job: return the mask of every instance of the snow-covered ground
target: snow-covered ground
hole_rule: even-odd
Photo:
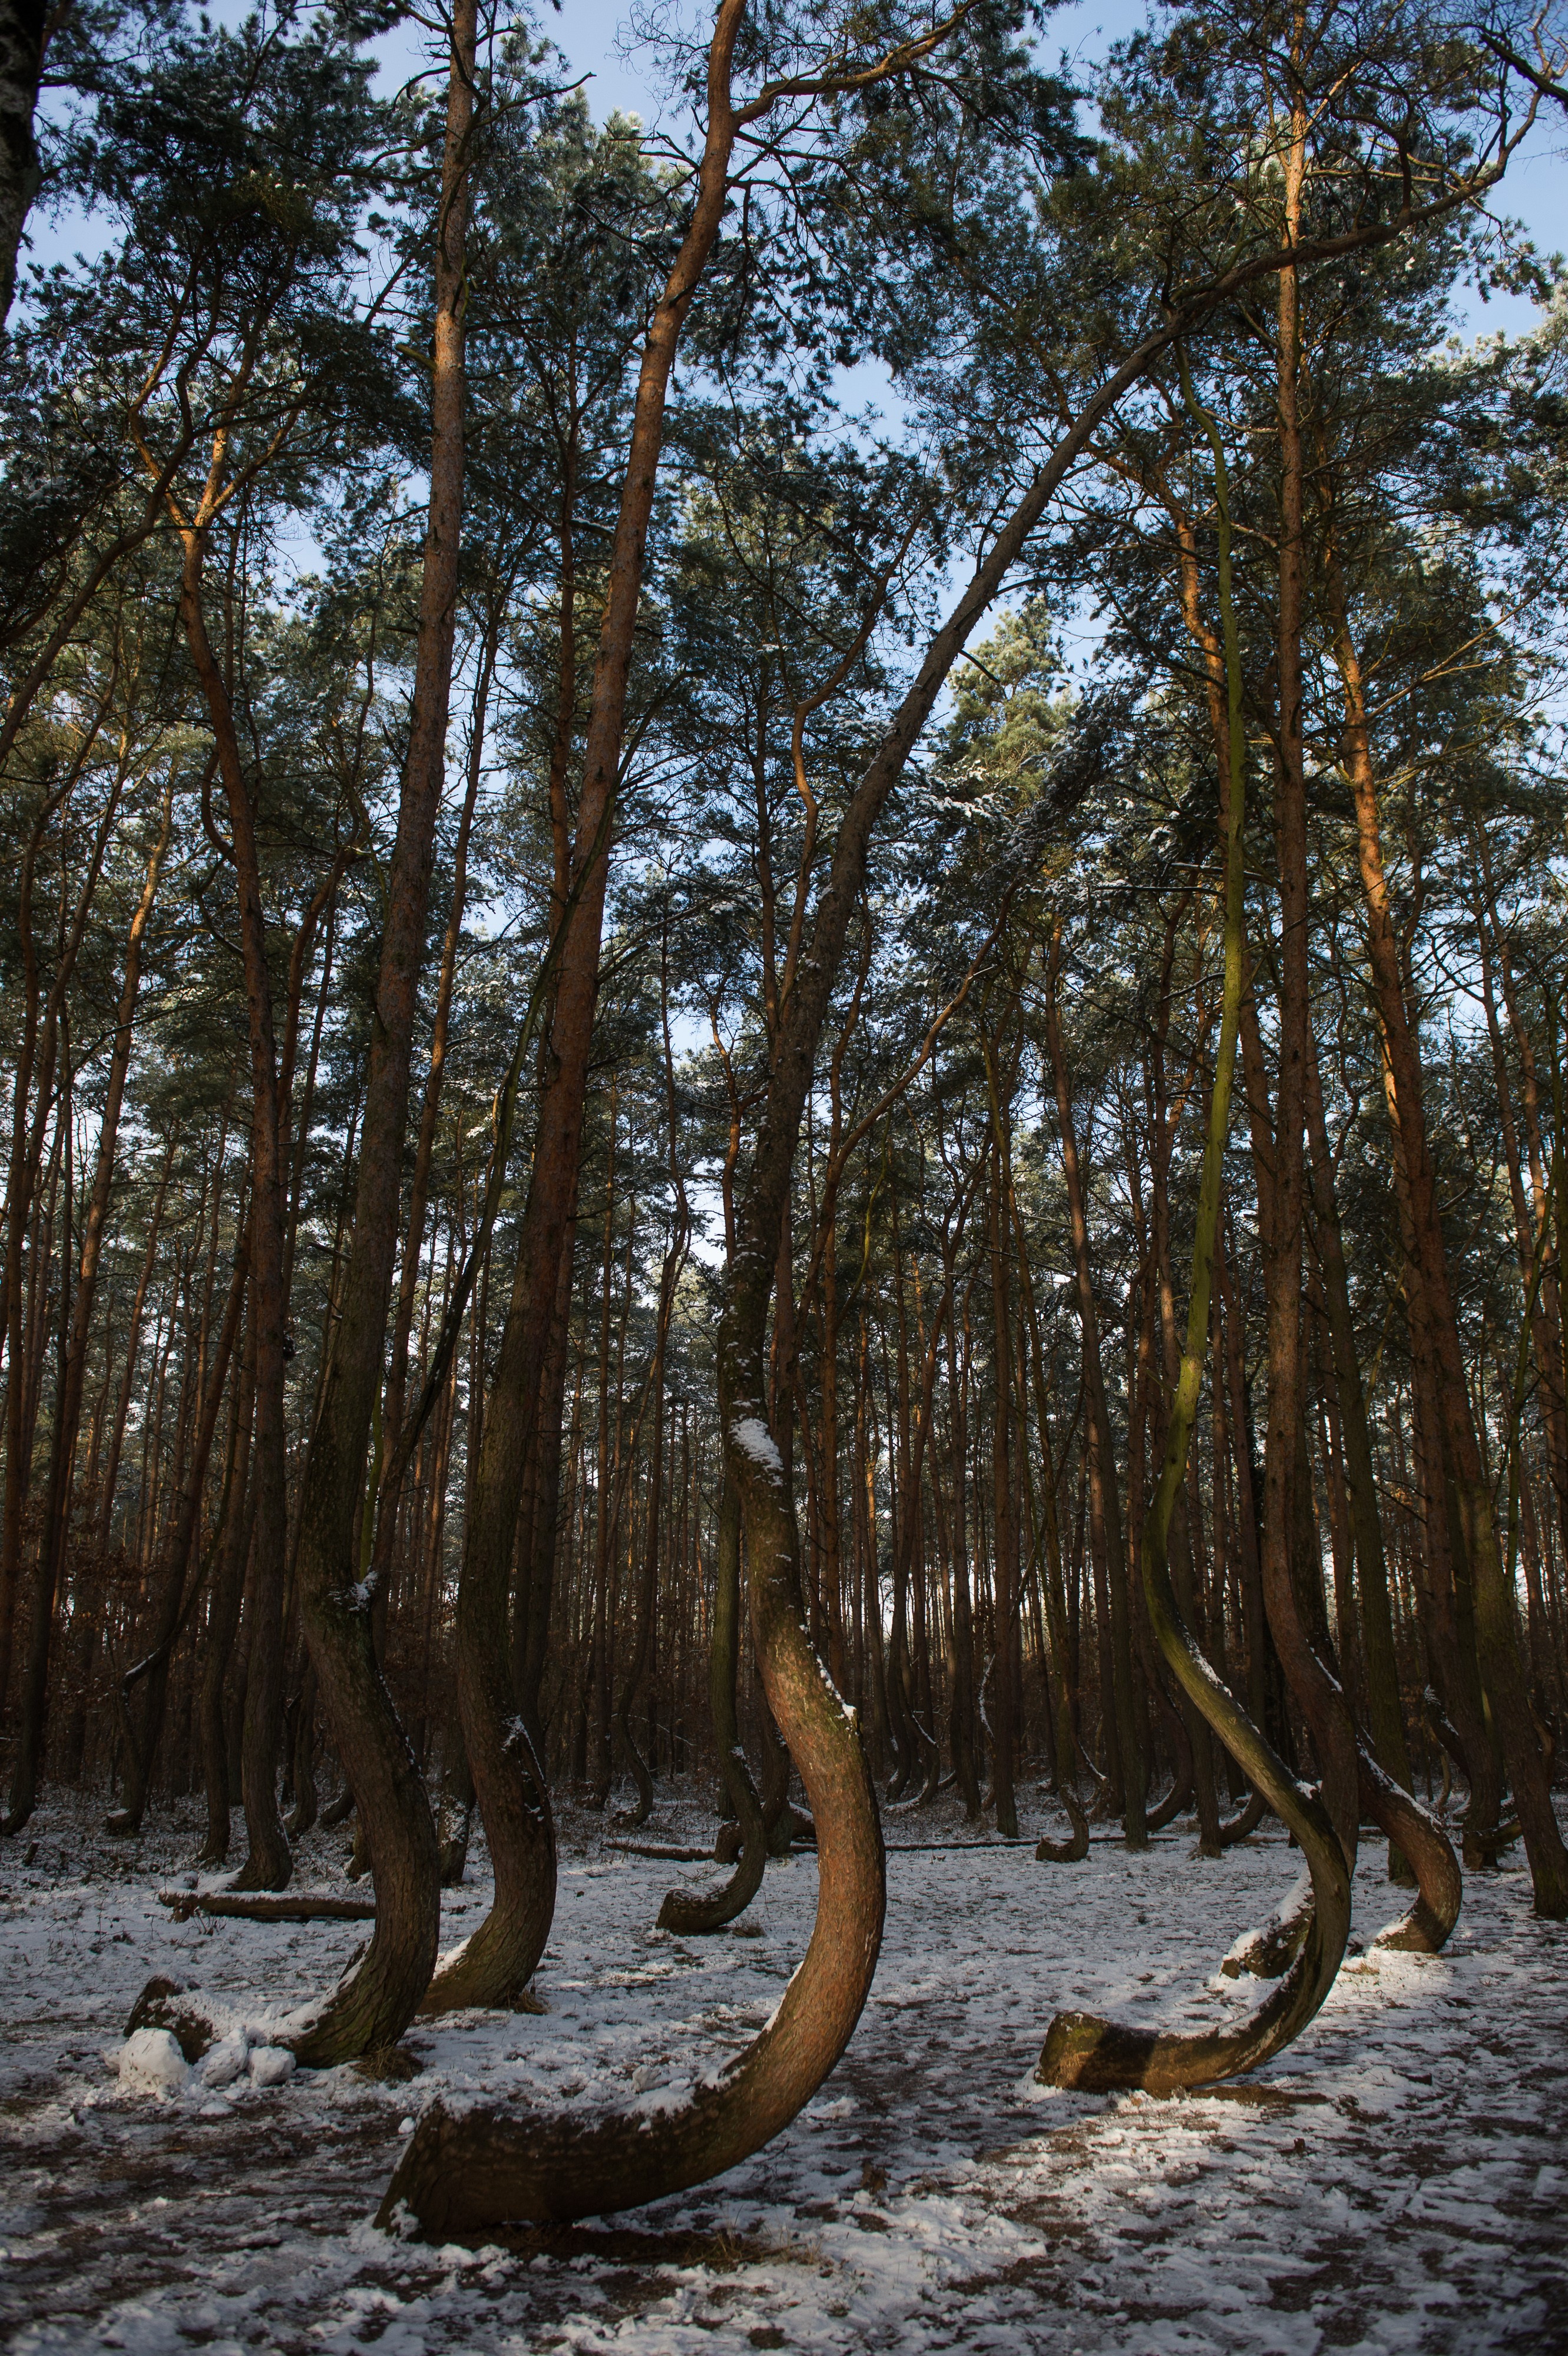
[[[887,1933],[873,1997],[845,2061],[789,2131],[725,2179],[650,2211],[479,2248],[399,2244],[368,2222],[420,2107],[481,2090],[542,2105],[634,2100],[703,2070],[767,2018],[805,1946],[816,1890],[809,1857],[773,1867],[752,1912],[716,1939],[681,1941],[652,1928],[666,1887],[714,1870],[626,1854],[603,1821],[566,1813],[555,1931],[538,1981],[544,2016],[465,2015],[407,2037],[421,2073],[395,2085],[344,2071],[152,2091],[115,2067],[129,2004],[155,1970],[212,1991],[263,2047],[269,2021],[326,1986],[350,1956],[363,1926],[175,1922],[156,1901],[196,1847],[194,1814],[126,1847],[101,1837],[96,1812],[58,1802],[39,1815],[34,1866],[5,1845],[0,1909],[0,2319],[17,2351],[610,2351],[656,2356],[768,2349],[1149,2351],[1568,2351],[1568,1927],[1536,1922],[1520,1867],[1468,1882],[1457,1934],[1441,1959],[1353,1953],[1320,2019],[1263,2075],[1200,2099],[1089,2098],[1040,2090],[1031,2075],[1049,2015],[1062,2003],[1190,2021],[1258,1997],[1216,1973],[1219,1956],[1289,1886],[1297,1862],[1274,1840],[1200,1863],[1187,1830],[1137,1858],[1104,1842],[1079,1867],[1036,1866],[1031,1848],[905,1849],[965,1829],[942,1810],[891,1813]],[[1373,1852],[1357,1881],[1359,1946],[1397,1910]],[[642,1837],[681,1842],[712,1835],[700,1805],[665,1800]],[[483,1852],[444,1914],[448,1940],[477,1925],[486,1897]],[[344,1832],[306,1844],[301,1884],[338,1884],[348,1843]]]

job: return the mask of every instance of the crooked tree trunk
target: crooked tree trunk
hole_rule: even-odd
[[[1330,550],[1324,573],[1347,719],[1340,749],[1355,800],[1369,967],[1383,1044],[1386,1097],[1402,1156],[1417,1267],[1439,1387],[1444,1439],[1474,1590],[1477,1650],[1500,1734],[1531,1874],[1536,1912],[1550,1919],[1568,1919],[1568,1853],[1557,1824],[1528,1694],[1491,1491],[1483,1465],[1460,1349],[1425,1123],[1420,1059],[1403,996],[1398,947],[1382,856],[1380,815],[1360,665],[1337,565]]]
[[[634,2116],[542,2119],[479,2109],[455,2118],[438,2105],[424,2114],[378,2212],[386,2224],[408,2212],[435,2233],[479,2227],[504,2218],[564,2219],[645,2201],[707,2179],[750,2153],[796,2115],[842,2054],[868,1991],[880,1944],[885,1887],[880,1824],[857,1727],[810,1646],[800,1581],[798,1529],[777,1446],[765,1420],[767,1316],[802,1113],[851,916],[864,892],[869,837],[965,641],[1003,585],[1050,498],[1101,421],[1175,333],[1169,326],[1152,334],[1102,385],[996,535],[950,618],[939,632],[842,819],[805,954],[783,1001],[768,1096],[718,1345],[725,1469],[740,1498],[750,1560],[754,1640],[770,1706],[789,1744],[817,1825],[820,1901],[811,1944],[773,2020],[718,2083],[654,2123]],[[735,126],[728,98],[729,64],[743,0],[723,0],[709,61],[710,124],[698,218],[712,199],[712,236],[724,197],[724,168]],[[590,761],[585,786],[607,799],[613,779]]]
[[[410,739],[390,871],[361,1131],[353,1232],[342,1288],[339,1322],[323,1391],[301,1512],[298,1579],[301,1617],[328,1724],[355,1800],[373,1872],[378,1907],[374,1935],[361,1962],[328,2001],[298,2051],[306,2063],[325,2066],[391,2045],[413,2017],[430,1982],[439,1938],[439,1862],[434,1815],[411,1746],[385,1686],[374,1636],[374,1596],[354,1581],[354,1515],[379,1396],[397,1244],[413,1034],[445,764],[459,579],[464,473],[466,247],[476,109],[477,0],[458,0],[451,21],[446,120],[434,257],[431,487],[421,591]]]
[[[1417,1897],[1405,1917],[1379,1934],[1376,1944],[1410,1952],[1434,1954],[1441,1951],[1459,1917],[1463,1890],[1459,1861],[1437,1817],[1388,1776],[1364,1744],[1359,1751],[1360,1795],[1362,1807],[1372,1816],[1397,1852],[1410,1860],[1417,1883]]]
[[[1333,1986],[1350,1925],[1350,1874],[1331,1819],[1319,1799],[1296,1783],[1200,1654],[1181,1622],[1165,1558],[1171,1517],[1185,1476],[1208,1337],[1211,1280],[1245,965],[1243,833],[1244,758],[1241,668],[1231,588],[1230,524],[1223,449],[1218,429],[1205,417],[1213,450],[1219,528],[1219,585],[1227,679],[1229,776],[1222,814],[1225,843],[1225,961],[1220,1037],[1200,1177],[1186,1341],[1159,1483],[1144,1530],[1143,1583],[1151,1625],[1165,1659],[1187,1693],[1300,1842],[1310,1870],[1314,1903],[1299,1954],[1274,1993],[1244,2025],[1204,2033],[1169,2033],[1139,2029],[1079,2012],[1058,2014],[1050,2025],[1036,2073],[1041,2082],[1091,2092],[1137,2084],[1158,2093],[1236,2075],[1279,2053],[1311,2020]],[[1183,380],[1189,408],[1197,412],[1184,363]]]
[[[740,1741],[736,1701],[740,1643],[740,1544],[741,1513],[739,1492],[726,1472],[721,1494],[715,1550],[715,1583],[710,1645],[709,1677],[710,1707],[719,1769],[728,1804],[739,1828],[742,1846],[735,1872],[726,1882],[706,1892],[682,1888],[667,1892],[658,1918],[658,1926],[684,1936],[714,1932],[738,1917],[760,1889],[768,1859],[768,1836],[762,1804]]]

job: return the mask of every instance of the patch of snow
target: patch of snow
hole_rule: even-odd
[[[199,1987],[224,2034],[265,2048],[313,2014],[363,1936],[362,1924],[175,1923],[156,1901],[199,1839],[199,1803],[152,1823],[134,1856],[101,1836],[94,1794],[40,1810],[44,1871],[0,1890],[0,1965],[11,1991],[0,2043],[0,2337],[21,2356],[177,2356],[181,2350],[382,2349],[396,2356],[750,2356],[754,2348],[940,2356],[1473,2356],[1504,2349],[1568,2356],[1561,2289],[1568,2257],[1568,1926],[1537,1920],[1519,1851],[1466,1884],[1465,1912],[1442,1957],[1374,1951],[1350,1959],[1309,2030],[1267,2071],[1198,2095],[1092,2097],[1037,2087],[1031,2074],[1050,2015],[1067,2005],[1185,2028],[1247,2015],[1261,2000],[1254,1983],[1204,1984],[1240,1925],[1262,1921],[1301,1862],[1275,1832],[1196,1864],[1187,1823],[1139,1857],[1103,1838],[1071,1869],[1036,1865],[1031,1849],[976,1843],[954,1797],[895,1822],[885,1944],[872,1999],[835,2073],[785,2132],[726,2176],[637,2212],[471,2252],[379,2233],[371,2222],[413,2118],[434,2102],[575,2114],[627,2105],[654,2124],[770,2018],[811,1933],[818,1874],[809,1854],[770,1869],[744,1922],[710,1939],[655,1934],[654,1919],[672,1879],[701,1886],[714,1870],[608,1850],[606,1819],[562,1803],[560,1901],[537,1982],[547,2017],[475,2012],[414,2023],[403,2040],[421,2074],[400,2085],[304,2068],[259,2103],[240,2077],[227,2100],[199,2081],[173,2104],[127,2101],[100,2061],[151,1972]],[[653,1839],[710,1843],[710,1791],[662,1783]],[[1402,1906],[1370,1843],[1355,1878],[1359,1928],[1377,1927]],[[446,1944],[490,1897],[490,1872],[477,1826],[467,1891],[443,1894]],[[340,1841],[304,1837],[300,1878],[331,1883]]]
[[[245,2072],[248,2059],[248,2040],[243,2028],[224,2035],[210,2047],[199,2066],[199,2075],[203,2085],[212,2089],[220,2089],[231,2084]]]
[[[295,2073],[296,2063],[295,2053],[285,2048],[263,2044],[251,2051],[248,2063],[249,2074],[252,2084],[263,2089],[275,2088],[287,2083]]]
[[[735,1442],[750,1460],[770,1472],[782,1477],[782,1459],[777,1444],[765,1423],[758,1417],[742,1417],[731,1425],[731,1436]]]
[[[117,2056],[118,2077],[123,2087],[131,2092],[148,2093],[166,2098],[183,2091],[191,2074],[176,2038],[166,2029],[149,2027],[136,2030],[126,2041]]]

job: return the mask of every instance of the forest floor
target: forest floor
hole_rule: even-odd
[[[1118,2356],[1313,2356],[1313,2351],[1568,2351],[1568,1927],[1535,1921],[1520,1866],[1468,1881],[1457,1933],[1440,1959],[1366,1951],[1396,1906],[1374,1851],[1358,1875],[1356,1944],[1324,2011],[1292,2051],[1259,2077],[1198,2098],[1087,2098],[1039,2089],[1031,2075],[1050,2012],[1063,2002],[1188,2022],[1258,1999],[1256,1987],[1219,1978],[1219,1956],[1286,1890],[1296,1862],[1276,1837],[1198,1863],[1188,1826],[1136,1858],[1108,1840],[1070,1869],[1036,1865],[1031,1847],[899,1848],[968,1835],[956,1811],[890,1811],[887,1933],[872,1998],[843,2062],[793,2126],[742,2169],[687,2197],[585,2227],[437,2248],[381,2235],[369,2222],[419,2108],[481,2091],[539,2104],[658,2101],[768,2018],[809,1935],[817,1877],[809,1855],[775,1865],[747,1917],[714,1940],[682,1942],[652,1928],[664,1889],[714,1870],[628,1854],[606,1820],[564,1810],[559,1909],[538,1983],[544,2016],[463,2015],[408,2036],[421,2074],[389,2085],[346,2070],[158,2096],[123,2086],[113,2066],[128,2006],[155,1970],[212,1991],[265,2041],[266,2022],[325,1987],[351,1954],[363,1925],[173,1922],[156,1892],[183,1878],[199,1829],[188,1808],[129,1847],[101,1837],[101,1809],[56,1801],[0,1861],[0,2329],[18,2351],[616,2351],[618,2356],[739,2356],[749,2349],[1118,2351]],[[714,1820],[694,1799],[664,1796],[642,1839],[706,1841]],[[482,1850],[444,1909],[445,1938],[476,1927],[488,1893]],[[300,1886],[342,1890],[347,1834],[306,1842]]]

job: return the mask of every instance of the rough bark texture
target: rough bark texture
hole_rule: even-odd
[[[4,327],[14,292],[19,247],[28,210],[40,185],[39,160],[33,125],[43,55],[48,12],[42,0],[5,0],[0,6],[0,327]]]
[[[411,735],[390,873],[361,1133],[353,1237],[302,1503],[298,1569],[301,1615],[326,1713],[356,1802],[376,1884],[376,1931],[363,1960],[329,1999],[300,2050],[302,2060],[323,2066],[392,2044],[413,2016],[429,1983],[439,1939],[439,1863],[434,1818],[418,1765],[385,1686],[373,1636],[373,1593],[354,1578],[354,1517],[379,1392],[398,1235],[413,1018],[423,963],[431,869],[445,770],[460,554],[464,459],[464,309],[469,152],[475,112],[476,0],[459,0],[452,18],[446,125],[435,256],[431,489],[420,605]]]
[[[1249,2021],[1230,2029],[1188,2034],[1137,2029],[1079,2011],[1058,2014],[1049,2027],[1036,2074],[1042,2083],[1093,2092],[1135,2084],[1158,2093],[1240,2074],[1281,2051],[1312,2019],[1334,1983],[1350,1925],[1350,1876],[1332,1820],[1317,1796],[1298,1785],[1197,1648],[1182,1622],[1168,1569],[1166,1548],[1173,1507],[1184,1479],[1208,1332],[1212,1270],[1245,967],[1243,840],[1244,753],[1240,648],[1231,592],[1230,525],[1223,447],[1213,422],[1197,412],[1184,365],[1183,382],[1189,406],[1208,429],[1213,450],[1219,524],[1219,584],[1228,693],[1229,787],[1222,814],[1225,843],[1225,962],[1220,1037],[1199,1183],[1187,1335],[1158,1487],[1144,1528],[1143,1590],[1153,1633],[1180,1687],[1300,1841],[1312,1878],[1313,1905],[1300,1952],[1282,1985]]]
[[[46,1721],[49,1657],[57,1590],[68,1539],[89,1334],[114,1169],[120,1119],[132,1049],[133,1022],[139,990],[142,948],[173,829],[172,786],[166,794],[159,832],[148,860],[143,889],[129,931],[107,1086],[100,1119],[94,1175],[82,1230],[65,1355],[59,1386],[43,1534],[27,1655],[10,1804],[4,1829],[12,1834],[26,1825],[35,1803]],[[11,1392],[17,1393],[17,1355],[13,1344]],[[5,1697],[5,1669],[0,1666],[0,1701]]]
[[[741,1844],[736,1869],[727,1881],[706,1892],[679,1888],[667,1892],[658,1918],[658,1926],[684,1936],[714,1932],[740,1916],[761,1886],[768,1859],[768,1837],[761,1802],[740,1741],[736,1706],[740,1623],[740,1494],[726,1473],[721,1494],[715,1551],[715,1590],[709,1659],[710,1702],[714,1744],[726,1797],[737,1824]]]
[[[1568,1853],[1556,1821],[1541,1749],[1530,1712],[1527,1682],[1517,1640],[1515,1603],[1508,1586],[1490,1485],[1485,1475],[1461,1355],[1424,1116],[1420,1058],[1404,999],[1396,932],[1382,857],[1380,816],[1360,666],[1337,567],[1331,562],[1325,569],[1347,718],[1341,753],[1354,794],[1372,987],[1383,1040],[1385,1091],[1402,1161],[1415,1258],[1415,1277],[1439,1386],[1443,1434],[1474,1591],[1476,1650],[1500,1734],[1532,1878],[1536,1912],[1551,1919],[1568,1919]]]
[[[1432,1954],[1440,1953],[1459,1917],[1464,1890],[1459,1861],[1437,1817],[1392,1780],[1363,1746],[1359,1759],[1361,1804],[1393,1846],[1413,1867],[1418,1887],[1416,1900],[1403,1918],[1380,1933],[1376,1944],[1402,1950]]]

